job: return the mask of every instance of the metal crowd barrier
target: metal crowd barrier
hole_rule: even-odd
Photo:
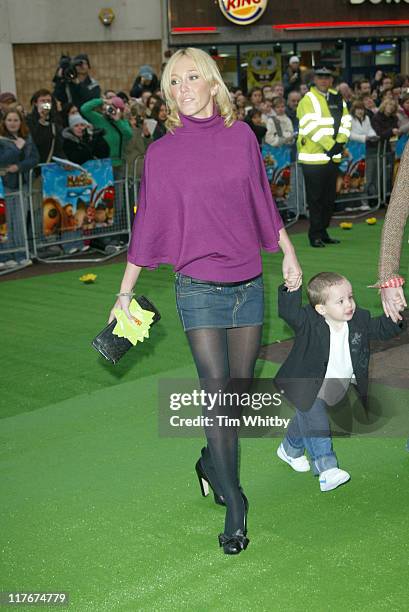
[[[353,184],[349,193],[344,193],[337,197],[335,203],[335,218],[340,219],[358,218],[366,216],[370,213],[378,210],[383,202],[382,197],[382,174],[381,145],[378,141],[377,147],[367,147],[365,157],[365,172],[363,190],[360,185],[354,188]],[[352,206],[352,210],[345,210],[355,204],[367,205],[370,206],[370,210],[360,211],[360,206]],[[362,177],[357,176],[356,178],[350,178],[350,182],[355,181],[359,183]],[[342,204],[346,206],[337,211],[337,208]]]
[[[18,189],[13,191],[4,187],[4,198],[0,198],[0,275],[4,275],[24,268],[31,264],[29,260],[30,255],[29,248],[27,230],[28,194],[24,187],[22,179],[22,175],[19,175],[19,185]],[[17,262],[16,264],[6,266],[10,261]]]
[[[396,138],[389,141],[385,140],[382,148],[380,154],[382,162],[382,203],[386,204],[392,191],[394,175],[395,153]]]
[[[133,215],[132,222],[137,210],[139,193],[140,185],[141,181],[141,177],[143,166],[143,158],[137,157],[134,161],[133,165],[132,182],[130,189],[130,193],[132,194],[132,198],[133,206],[131,207],[133,211]]]
[[[30,171],[29,180],[29,198],[33,232],[33,241],[32,250],[34,258],[44,263],[71,263],[75,262],[94,263],[105,261],[127,250],[131,228],[128,183],[129,183],[127,163],[121,160],[121,165],[113,167],[114,181],[114,194],[113,221],[110,226],[105,222],[98,223],[96,218],[85,224],[85,228],[73,226],[72,230],[62,229],[56,229],[52,231],[44,224],[52,225],[52,216],[58,216],[59,212],[53,202],[43,201],[41,168],[44,164],[39,165]],[[122,240],[122,246],[111,244],[112,248],[108,249],[111,239],[120,236]],[[91,246],[90,254],[100,254],[93,257],[72,256],[85,252]],[[82,215],[88,215],[88,207],[83,207]],[[53,250],[58,252],[53,256]]]
[[[290,173],[290,184],[285,198],[280,198],[275,196],[276,203],[279,211],[284,219],[285,227],[289,227],[297,223],[301,214],[306,214],[305,205],[304,185],[301,165],[293,161],[289,167]]]
[[[87,263],[101,262],[109,259],[126,250],[128,245],[133,218],[136,211],[140,181],[141,160],[137,158],[133,165],[131,177],[128,173],[128,164],[122,161],[120,166],[114,167],[114,219],[112,225],[67,231],[47,232],[44,228],[44,218],[49,213],[53,214],[53,209],[47,209],[47,203],[43,203],[41,170],[42,164],[30,171],[28,186],[24,185],[20,174],[18,190],[12,191],[4,188],[4,201],[6,208],[6,217],[2,219],[2,203],[0,198],[0,276],[31,265],[30,256],[44,263],[70,263],[74,262]],[[336,201],[336,205],[357,202],[373,202],[370,211],[359,212],[358,207],[356,213],[340,211],[334,215],[337,219],[364,217],[386,203],[393,186],[395,155],[393,143],[387,141],[378,144],[372,156],[367,148],[366,165],[366,175],[367,183],[364,191],[358,191],[341,195]],[[277,188],[276,184],[271,187],[280,210],[286,220],[284,225],[288,227],[296,223],[301,215],[308,216],[308,210],[301,164],[294,162],[290,166],[290,179],[285,186],[284,193],[274,193]],[[86,257],[82,254],[94,240],[109,240],[119,236],[123,244],[114,248],[108,253],[98,245],[93,245]],[[20,263],[11,267],[2,265],[6,261],[11,259]],[[29,210],[31,214],[31,222],[27,223]],[[74,257],[71,251],[75,249],[78,254]]]
[[[305,203],[302,173],[302,167],[295,162],[290,162],[293,155],[293,144],[281,145],[276,148],[264,142],[261,150],[272,195],[274,199],[286,227],[293,225],[297,222],[301,214],[305,213]]]

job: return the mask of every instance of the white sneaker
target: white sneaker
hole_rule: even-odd
[[[293,458],[287,455],[282,443],[279,447],[277,450],[277,456],[282,460],[288,464],[297,472],[306,472],[310,470],[310,465],[308,460],[305,455],[303,455],[297,458]]]
[[[320,489],[324,492],[332,490],[345,483],[350,480],[350,474],[342,469],[336,468],[332,468],[322,472],[319,476]]]
[[[121,247],[118,245],[110,244],[106,246],[104,250],[105,254],[109,255],[112,254],[116,253],[121,250]]]
[[[8,268],[13,268],[17,266],[19,266],[18,265],[17,261],[10,259],[5,262],[5,266]]]
[[[20,261],[19,260],[19,265],[29,266],[33,263],[31,259],[24,259]]]
[[[367,211],[371,210],[371,208],[368,204],[364,204],[359,207],[360,212],[361,211]]]

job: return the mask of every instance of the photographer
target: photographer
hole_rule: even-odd
[[[104,139],[109,147],[109,155],[112,159],[113,168],[121,165],[121,161],[126,142],[132,138],[132,130],[128,121],[123,118],[123,112],[125,108],[125,102],[120,98],[116,96],[106,101],[101,98],[90,100],[83,105],[80,109],[81,114],[96,128],[104,130]]]
[[[32,110],[31,114],[27,117],[27,122],[34,142],[38,150],[40,158],[40,163],[50,163],[52,156],[63,156],[61,129],[59,117],[56,109],[56,105],[50,91],[46,89],[41,89],[34,93],[31,99]]]
[[[125,169],[121,161],[125,156],[126,143],[132,138],[132,129],[129,121],[124,118],[125,104],[123,100],[118,96],[114,96],[108,100],[98,99],[94,99],[87,102],[80,109],[82,115],[96,128],[104,130],[104,139],[109,146],[109,155],[112,161],[115,181],[124,181]],[[126,217],[124,189],[117,189],[118,194],[115,201],[115,211],[114,224],[112,228],[118,235],[124,227],[126,222]],[[118,239],[110,236],[93,241],[92,246],[103,249],[107,254],[114,252],[120,246],[114,242],[121,239],[127,241],[128,235],[122,235]]]
[[[299,90],[302,80],[302,76],[300,68],[300,59],[295,55],[290,58],[288,67],[286,71],[283,76],[284,96],[287,97],[290,92]]]
[[[110,153],[108,145],[103,137],[104,131],[98,129],[94,130],[79,113],[70,115],[68,119],[69,125],[62,133],[63,139],[63,145],[65,156],[68,160],[81,165],[90,160],[97,158],[99,159],[108,158]]]
[[[151,66],[147,65],[143,65],[140,69],[138,74],[130,91],[130,96],[138,99],[141,97],[143,92],[149,92],[152,94],[156,92],[160,87],[159,81]]]
[[[72,59],[67,56],[62,56],[55,76],[53,80],[55,84],[54,93],[55,98],[63,104],[71,102],[79,108],[83,104],[89,100],[100,97],[101,93],[100,87],[97,81],[90,76],[90,63],[87,54],[79,54]]]

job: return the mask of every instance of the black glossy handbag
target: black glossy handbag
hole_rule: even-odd
[[[112,333],[117,321],[115,319],[110,323],[96,336],[92,342],[92,346],[107,360],[114,364],[116,364],[122,357],[133,345],[127,338],[118,337]],[[144,296],[140,296],[135,298],[142,309],[150,311],[154,313],[154,317],[152,321],[152,326],[161,319],[161,315],[154,305]]]

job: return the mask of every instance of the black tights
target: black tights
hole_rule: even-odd
[[[227,329],[207,328],[186,331],[187,335],[202,387],[207,393],[216,393],[219,389],[231,392],[243,391],[253,377],[255,363],[260,349],[262,325]],[[201,453],[204,468],[217,493],[223,495],[227,507],[224,534],[231,534],[244,527],[244,502],[240,491],[238,457],[238,436],[236,427],[217,426],[216,414],[229,414],[225,407],[216,405],[210,413],[205,407],[206,415],[214,418],[214,425],[205,429],[208,447]],[[236,405],[236,414],[231,416],[237,416],[239,409]]]

